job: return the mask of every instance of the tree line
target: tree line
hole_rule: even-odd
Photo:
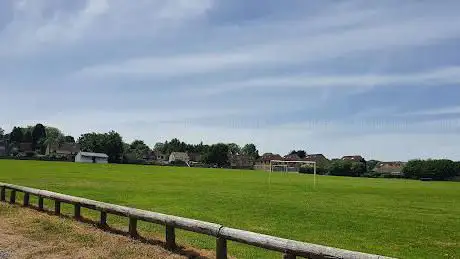
[[[44,154],[48,145],[52,144],[59,145],[65,143],[76,143],[80,145],[80,150],[88,152],[104,153],[108,155],[108,159],[110,163],[141,163],[150,158],[154,152],[168,155],[174,152],[185,152],[189,154],[197,154],[200,158],[200,162],[221,167],[225,167],[230,165],[230,156],[235,155],[244,155],[254,159],[259,158],[259,152],[254,144],[250,143],[241,147],[235,143],[220,143],[209,145],[201,143],[197,144],[188,144],[176,138],[160,143],[156,143],[152,149],[143,140],[135,140],[130,143],[124,142],[122,137],[117,131],[112,131],[105,133],[100,133],[92,132],[83,134],[76,140],[72,136],[63,134],[61,130],[53,127],[49,127],[39,123],[34,126],[20,127],[14,127],[10,133],[5,134],[4,130],[0,128],[0,139],[4,139],[8,140],[10,150],[13,150],[13,155],[19,147],[21,143],[26,143],[31,144],[33,152],[39,154]]]
[[[343,176],[358,177],[365,176],[372,171],[373,168],[368,167],[366,161],[353,161],[338,159],[334,159],[328,162],[323,162],[317,163],[316,172],[317,174],[324,175]],[[306,167],[300,167],[300,173],[305,173],[312,174],[315,170],[310,166]]]
[[[130,143],[124,142],[122,136],[115,131],[104,133],[91,132],[82,134],[77,140],[72,136],[64,134],[61,130],[38,123],[34,126],[20,127],[13,127],[12,131],[6,134],[4,130],[0,127],[0,140],[8,140],[8,149],[12,155],[16,155],[21,142],[30,144],[33,154],[44,154],[48,145],[60,145],[64,143],[78,143],[82,151],[94,152],[107,154],[110,163],[143,163],[155,154],[163,154],[167,156],[173,152],[184,152],[197,155],[200,162],[221,167],[229,167],[231,155],[244,155],[254,161],[260,157],[259,152],[255,144],[250,143],[241,147],[235,143],[220,143],[209,145],[201,143],[197,144],[188,144],[176,138],[169,141],[155,143],[153,150],[143,140],[135,140]],[[397,176],[385,175],[389,177],[402,177],[412,179],[448,180],[460,176],[460,163],[445,159],[431,159],[425,160],[415,159],[406,163],[402,170],[402,175]],[[325,175],[361,177],[380,177],[373,169],[381,161],[373,160],[354,161],[338,159],[317,163],[317,173]],[[293,150],[288,155],[296,155],[301,159],[306,157],[307,153],[303,150]],[[300,167],[300,173],[313,173],[313,167]]]
[[[448,180],[460,175],[460,162],[455,162],[451,160],[445,159],[433,159],[423,160],[418,159],[409,161],[403,168],[403,173],[406,178],[413,179],[423,179],[444,180]]]
[[[363,161],[353,161],[337,159],[333,159],[332,161],[325,163],[321,163],[317,164],[317,174],[326,175],[360,177],[377,177],[398,178],[435,180],[451,180],[457,177],[460,177],[460,162],[446,159],[430,159],[426,160],[416,159],[408,161],[401,169],[401,174],[394,175],[377,173],[373,170],[380,161],[375,160]],[[300,169],[300,173],[313,173],[313,167],[304,167]]]
[[[34,152],[41,153],[45,153],[47,146],[51,144],[60,144],[66,142],[71,142],[75,143],[75,139],[69,135],[64,135],[58,128],[44,126],[44,125],[39,123],[34,126],[20,127],[14,127],[10,133],[5,134],[5,131],[0,127],[0,139],[4,139],[8,141],[9,145],[9,149],[15,152],[21,143],[26,143],[30,144],[31,148]]]

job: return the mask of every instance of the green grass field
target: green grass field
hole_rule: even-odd
[[[460,183],[450,182],[426,182],[392,179],[376,179],[318,176],[316,189],[313,188],[313,175],[271,173],[254,171],[121,165],[103,165],[26,161],[0,160],[0,181],[10,183],[39,188],[102,201],[218,223],[232,227],[303,241],[359,251],[403,258],[460,258]],[[239,258],[279,258],[279,253],[271,253],[245,245],[229,243],[229,253]],[[177,235],[179,242],[201,248],[214,250],[215,240],[201,235],[179,231]],[[140,224],[141,230],[161,233],[163,228],[150,224]],[[113,224],[120,224],[126,222],[113,218]]]

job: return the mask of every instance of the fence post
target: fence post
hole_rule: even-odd
[[[227,241],[225,238],[221,237],[217,237],[216,242],[216,258],[219,259],[227,259]]]
[[[283,259],[296,259],[296,256],[292,254],[288,253],[284,253],[283,255]]]
[[[101,211],[100,214],[100,221],[99,223],[100,227],[106,227],[107,225],[107,213],[105,211]]]
[[[6,199],[6,187],[2,186],[0,190],[0,201],[5,201]]]
[[[10,203],[13,204],[15,203],[16,199],[16,190],[11,190],[10,199]]]
[[[29,193],[24,193],[23,202],[23,206],[25,207],[29,206],[29,200],[30,196]]]
[[[175,235],[175,228],[173,226],[167,225],[166,226],[166,244],[169,249],[174,249],[176,248]]]
[[[137,218],[131,217],[129,217],[129,235],[132,237],[138,237],[137,228]]]
[[[61,211],[61,202],[57,200],[55,200],[55,215],[60,215]]]
[[[40,196],[38,198],[38,209],[41,211],[45,210],[44,209],[44,198]]]
[[[81,218],[81,205],[77,203],[75,203],[74,206],[74,218],[78,220]]]

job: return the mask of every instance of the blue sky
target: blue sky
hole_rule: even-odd
[[[116,130],[128,141],[139,138],[151,145],[175,137],[193,143],[234,142],[240,144],[254,142],[262,152],[285,153],[293,149],[304,149],[309,153],[323,153],[330,158],[362,153],[367,159],[398,160],[429,157],[459,159],[460,145],[460,1],[364,1],[198,0],[88,0],[70,1],[48,0],[5,0],[0,2],[0,91],[1,127],[9,130],[15,125],[26,125],[40,122],[60,128],[66,133],[78,136],[84,132]]]

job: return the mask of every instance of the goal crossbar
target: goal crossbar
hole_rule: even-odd
[[[312,161],[307,161],[297,160],[299,161],[293,160],[271,160],[270,163],[297,163],[312,164],[316,164],[316,162]]]
[[[296,164],[299,163],[304,164],[308,164],[313,165],[313,175],[314,188],[316,188],[316,170],[317,170],[315,161],[311,161],[293,160],[271,160],[270,163],[270,172],[273,172],[273,167],[285,167],[285,172],[287,172],[287,164],[292,163]]]

